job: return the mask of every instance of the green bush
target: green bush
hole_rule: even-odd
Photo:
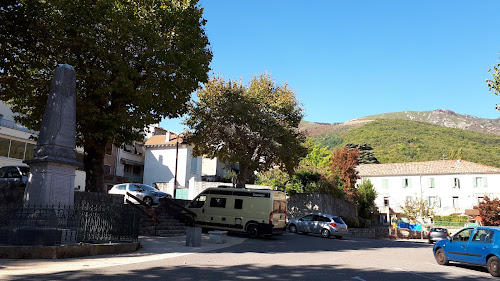
[[[357,217],[353,217],[343,218],[342,216],[343,221],[346,223],[349,228],[359,228],[360,226],[360,222],[358,218]]]
[[[446,222],[467,222],[467,217],[465,216],[455,216],[451,215],[449,216],[434,216],[433,220],[435,221]]]

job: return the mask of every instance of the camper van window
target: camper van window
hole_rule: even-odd
[[[242,199],[236,199],[235,198],[234,209],[242,209],[243,201]]]
[[[285,213],[286,211],[286,202],[284,201],[273,201],[273,212],[276,213]]]
[[[284,201],[280,201],[280,209],[282,213],[285,213],[287,208],[286,207],[286,202]]]
[[[203,207],[204,204],[206,200],[206,195],[200,195],[200,196],[196,198],[192,201],[191,200],[189,208],[199,208]]]
[[[226,198],[216,198],[212,197],[210,201],[210,207],[225,208],[226,202]]]

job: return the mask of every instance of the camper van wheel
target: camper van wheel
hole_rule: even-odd
[[[256,238],[258,235],[258,230],[256,225],[255,224],[251,224],[247,226],[247,234],[248,234],[250,238]]]

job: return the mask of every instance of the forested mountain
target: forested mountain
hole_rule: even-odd
[[[350,143],[357,144],[369,143],[374,149],[374,155],[382,163],[389,163],[423,161],[427,161],[443,159],[460,159],[496,167],[500,167],[500,125],[496,125],[500,119],[482,119],[470,116],[457,114],[450,111],[436,110],[438,111],[391,113],[364,117],[344,123],[326,124],[303,122],[301,128],[307,130],[309,135],[324,145],[334,149]],[[456,124],[468,124],[466,129],[450,128],[445,125],[456,128]],[[439,121],[436,117],[444,113],[446,120]],[[488,131],[490,133],[477,133],[477,128]],[[420,115],[420,119],[433,120],[433,122],[423,121],[415,117]],[[409,120],[412,115],[416,121]]]

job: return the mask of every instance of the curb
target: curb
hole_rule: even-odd
[[[0,246],[0,259],[60,259],[82,257],[100,255],[125,253],[134,252],[138,250],[141,246],[140,242],[133,242],[131,243],[120,243],[98,244],[85,244],[54,246]]]

